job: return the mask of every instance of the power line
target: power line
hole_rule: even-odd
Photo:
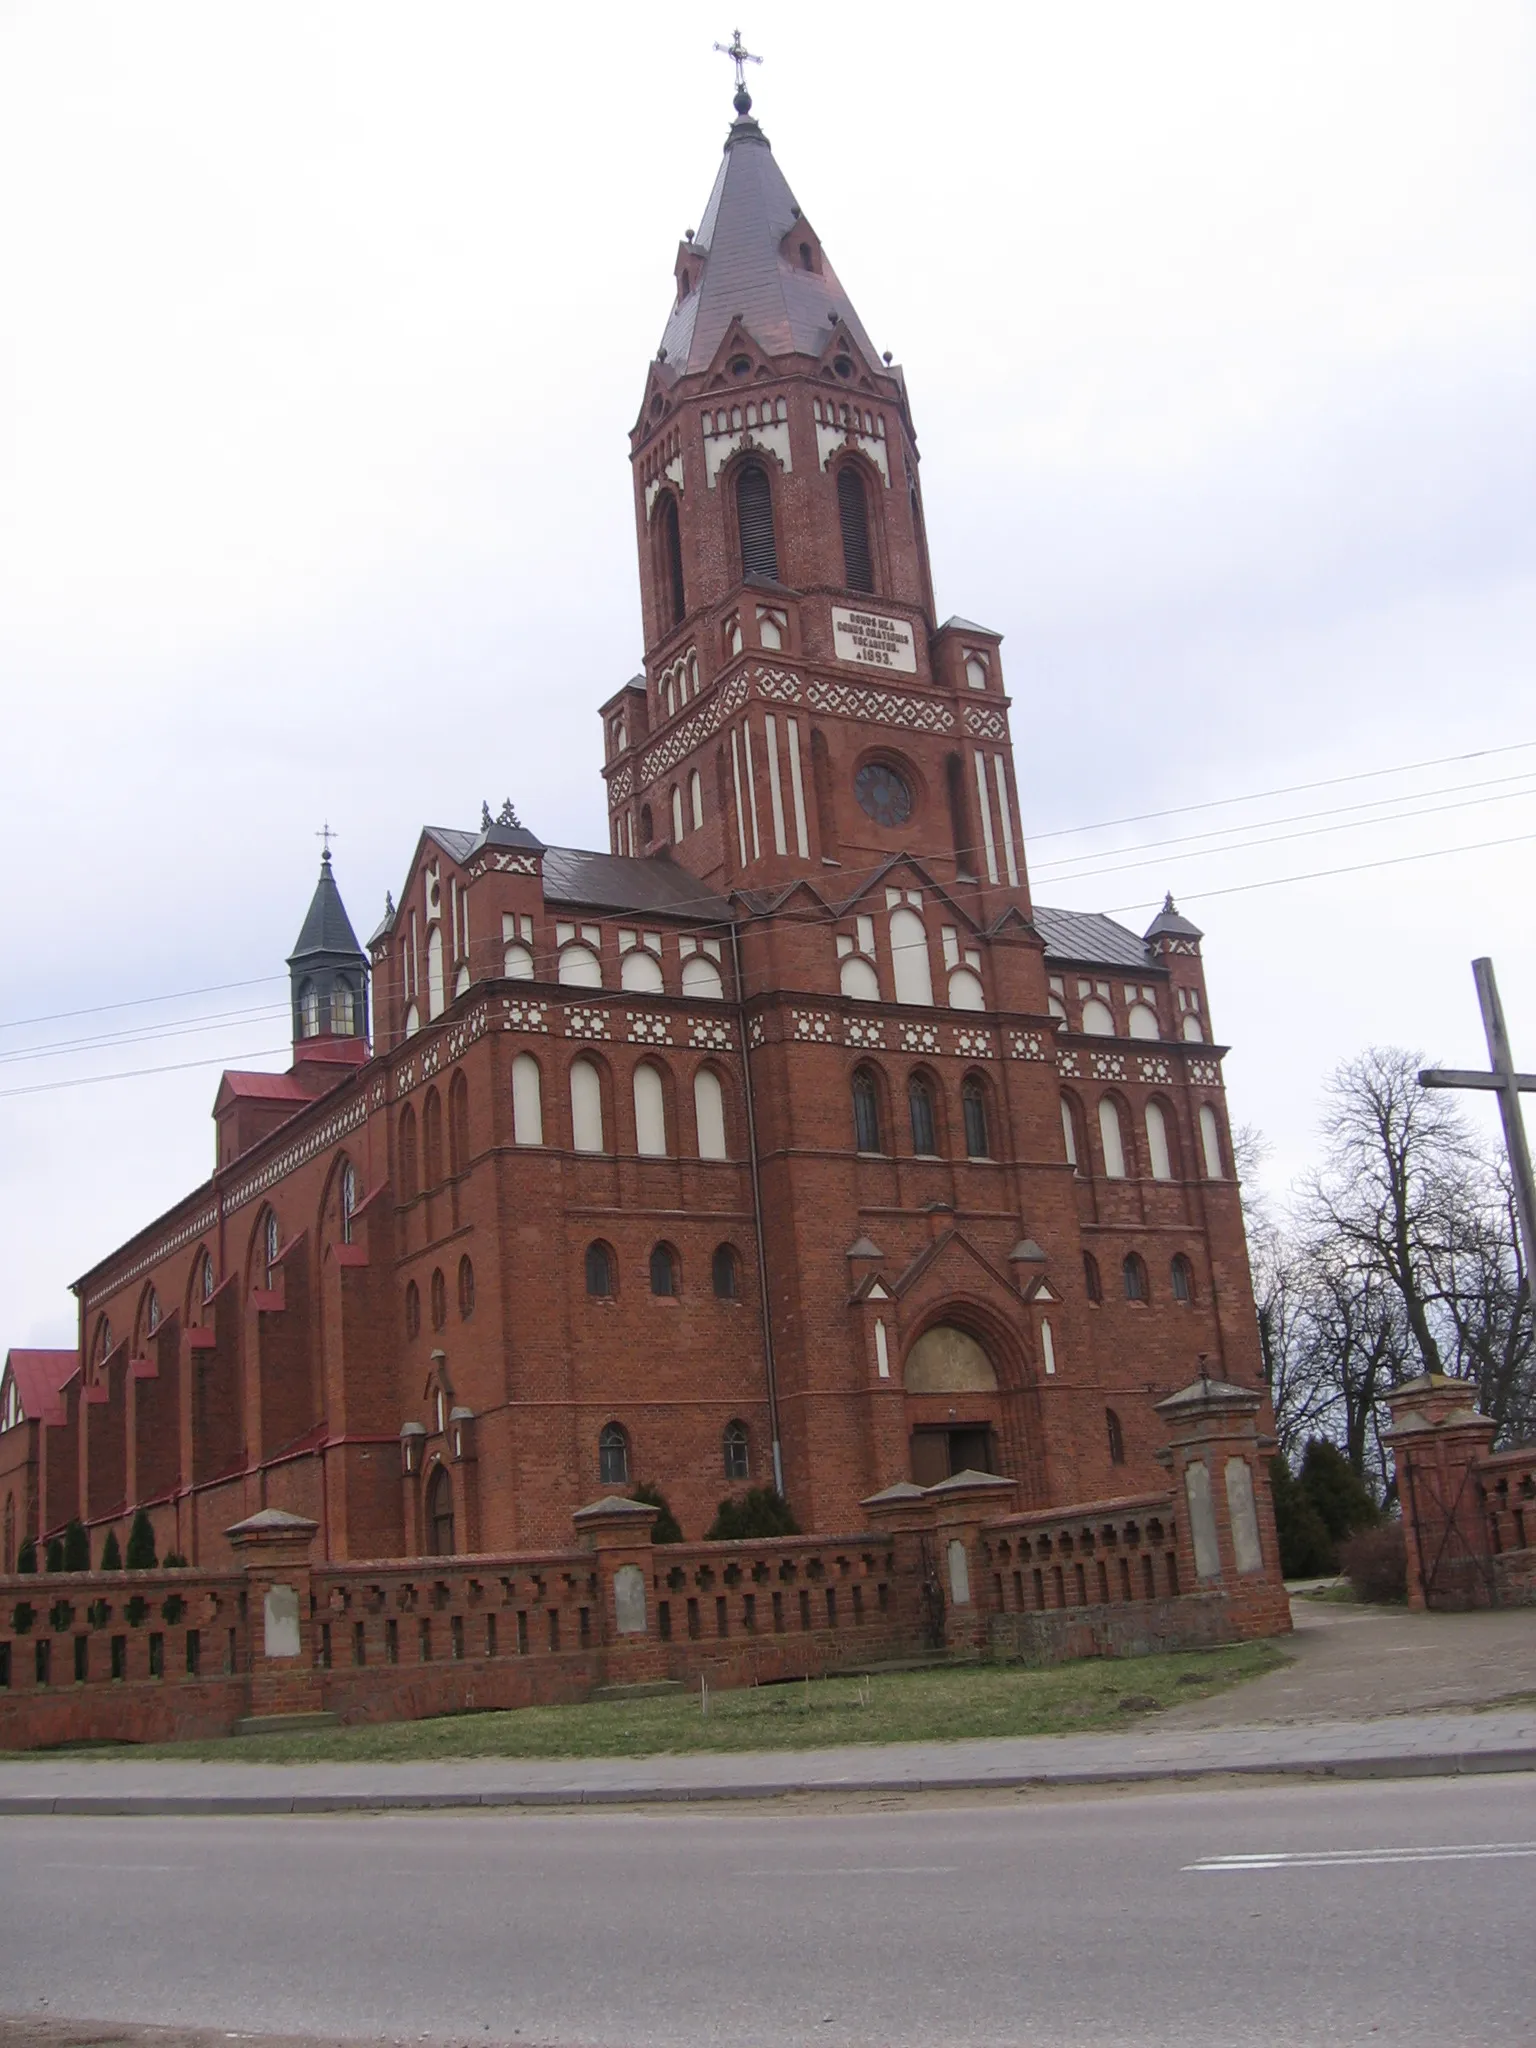
[[[1501,801],[1527,800],[1536,795],[1536,790],[1520,790],[1493,797],[1480,797],[1466,802],[1427,806],[1420,810],[1404,812],[1393,818],[1355,820],[1250,838],[1229,845],[1156,856],[1155,865],[1165,865],[1244,852],[1259,847],[1332,835],[1343,831],[1381,826],[1424,816],[1470,808],[1482,809]],[[1136,870],[1155,863],[1151,858],[1131,860],[1114,865],[1079,870],[1064,876],[1052,876],[1052,881],[1076,882]]]
[[[1094,824],[1038,831],[1029,835],[1032,842],[1102,830],[1255,801],[1421,770],[1430,767],[1444,767],[1536,748],[1535,740],[1454,755],[1435,757],[1396,766],[1278,787],[1241,796],[1229,797],[1131,815]]]
[[[280,975],[269,975],[250,979],[212,985],[190,990],[91,1005],[84,1008],[0,1022],[0,1030],[20,1029],[43,1023],[66,1020],[82,1016],[95,1016],[107,1011],[189,999],[193,996],[278,983],[288,977]]]
[[[0,1090],[0,1100],[9,1098],[153,1075],[183,1071],[211,1066],[227,1066],[231,1060],[247,1060],[291,1052],[291,1046],[285,1045],[236,1055],[225,1055],[195,1060],[175,1062],[159,1066],[33,1084],[23,1087]]]
[[[1197,841],[1229,838],[1233,835],[1248,835],[1275,826],[1335,817],[1362,810],[1385,812],[1384,816],[1359,820],[1363,824],[1393,823],[1395,815],[1412,816],[1418,813],[1400,811],[1397,807],[1442,795],[1501,788],[1511,782],[1531,783],[1532,770],[1511,775],[1399,794],[1388,798],[1328,806],[1321,809],[1215,828],[1205,832],[1175,835],[1162,840],[1065,856],[1050,862],[1030,864],[1032,875],[1052,874],[1059,869],[1076,866],[1082,862],[1108,858],[1125,851],[1149,852],[1189,845]],[[1233,838],[1231,850],[1240,850],[1243,840]],[[1529,789],[1514,794],[1536,794],[1536,783]]]
[[[1194,892],[1180,898],[1186,902],[1195,902],[1320,879],[1339,877],[1370,870],[1536,841],[1536,832],[1467,845],[1430,850],[1298,875],[1283,876],[1217,889]],[[1155,901],[1114,907],[1104,915],[1128,914],[1158,907]]]
[[[17,1048],[0,1053],[0,1067],[34,1060],[76,1056],[84,1053],[122,1048],[201,1033],[232,1022],[250,1023],[267,1021],[289,1014],[286,1004],[206,1015],[200,1018],[93,1037],[51,1042],[38,1047]]]

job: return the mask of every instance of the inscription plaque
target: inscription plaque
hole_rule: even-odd
[[[832,610],[835,655],[840,662],[912,674],[916,672],[917,662],[912,630],[906,620],[835,605]]]

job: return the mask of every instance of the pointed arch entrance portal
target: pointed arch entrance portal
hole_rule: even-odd
[[[996,1472],[1000,1381],[990,1354],[978,1337],[954,1324],[939,1321],[923,1332],[908,1351],[903,1373],[908,1425],[911,1479],[918,1485],[932,1485],[964,1470]]]

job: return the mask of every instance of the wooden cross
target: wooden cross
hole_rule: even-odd
[[[1442,1069],[1421,1070],[1417,1078],[1423,1087],[1489,1091],[1497,1093],[1516,1200],[1528,1285],[1536,1263],[1536,1185],[1520,1099],[1521,1092],[1536,1092],[1536,1074],[1516,1072],[1491,959],[1484,956],[1472,962],[1491,1063],[1491,1071]]]
[[[762,57],[749,52],[742,43],[739,27],[733,31],[733,39],[729,45],[718,43],[714,45],[715,51],[728,56],[734,61],[738,93],[743,90],[745,81],[744,66],[748,62],[762,64]]]

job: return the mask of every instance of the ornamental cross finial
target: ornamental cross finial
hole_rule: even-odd
[[[715,43],[714,48],[716,52],[727,55],[735,63],[736,93],[734,103],[738,113],[744,116],[750,111],[751,99],[745,88],[745,75],[744,66],[748,63],[761,64],[763,58],[747,50],[742,42],[739,28],[736,28],[730,44]]]
[[[330,846],[332,839],[340,835],[335,829],[330,827],[327,820],[315,835],[322,838],[323,844],[323,860],[329,863],[330,855]]]

